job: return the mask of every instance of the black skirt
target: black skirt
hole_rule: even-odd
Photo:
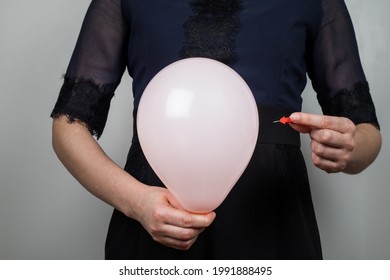
[[[189,250],[183,251],[169,248],[154,241],[140,223],[115,210],[110,223],[106,241],[105,254],[106,259],[322,259],[320,239],[312,201],[305,163],[300,148],[299,135],[287,125],[273,124],[272,121],[291,113],[291,110],[261,106],[259,110],[260,120],[259,139],[252,158],[245,171],[226,199],[215,211],[217,215],[211,226],[201,233],[197,240]],[[133,141],[128,157],[125,170],[145,184],[164,187],[159,179],[146,160],[139,144],[135,126]]]

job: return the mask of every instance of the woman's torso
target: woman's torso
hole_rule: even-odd
[[[168,1],[152,0],[135,0],[131,1],[122,1],[122,9],[129,28],[127,67],[133,79],[133,89],[136,107],[144,89],[152,77],[165,66],[181,58],[196,56],[213,58],[228,64],[240,74],[249,85],[258,103],[297,110],[301,110],[301,94],[306,84],[306,56],[311,42],[320,28],[322,16],[322,1],[318,0],[260,0],[190,1],[172,0]]]

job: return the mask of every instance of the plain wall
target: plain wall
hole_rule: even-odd
[[[89,0],[0,0],[0,191],[0,259],[102,259],[104,255],[104,243],[112,208],[88,193],[69,174],[56,157],[51,146],[51,121],[49,115],[56,100],[62,82],[61,77],[65,71],[79,31]],[[347,0],[353,18],[361,52],[361,56],[381,125],[384,143],[381,154],[375,163],[363,173],[353,176],[342,174],[328,174],[313,167],[310,161],[308,150],[308,136],[303,136],[303,148],[312,184],[312,193],[321,234],[325,259],[390,259],[390,178],[388,162],[390,150],[387,144],[389,125],[386,121],[390,118],[389,110],[390,68],[390,19],[388,15],[390,4],[389,0]],[[126,75],[113,100],[108,122],[104,134],[99,142],[114,161],[123,166],[130,143],[132,127],[132,104],[131,81]],[[309,82],[304,94],[304,111],[319,113],[320,110]]]

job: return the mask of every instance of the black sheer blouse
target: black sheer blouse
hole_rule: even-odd
[[[88,10],[57,101],[51,116],[66,115],[70,121],[79,121],[85,123],[93,134],[100,138],[106,123],[110,102],[126,68],[133,79],[134,105],[136,109],[142,93],[147,84],[160,69],[177,60],[194,56],[209,57],[228,64],[246,80],[259,104],[269,105],[301,111],[301,94],[306,85],[307,73],[311,80],[324,114],[348,117],[356,124],[365,122],[372,123],[379,127],[369,89],[360,61],[357,44],[350,16],[343,0],[268,0],[264,1],[250,0],[223,0],[219,1],[203,0],[188,1],[178,0],[165,1],[157,0],[93,0]]]

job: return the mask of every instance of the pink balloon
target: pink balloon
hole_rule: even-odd
[[[172,63],[160,71],[150,82],[143,93],[139,106],[137,116],[137,124],[140,143],[148,162],[161,180],[185,210],[201,213],[212,211],[220,205],[243,173],[253,153],[256,144],[259,126],[257,106],[252,93],[245,81],[231,68],[215,60],[204,58],[189,58]]]

